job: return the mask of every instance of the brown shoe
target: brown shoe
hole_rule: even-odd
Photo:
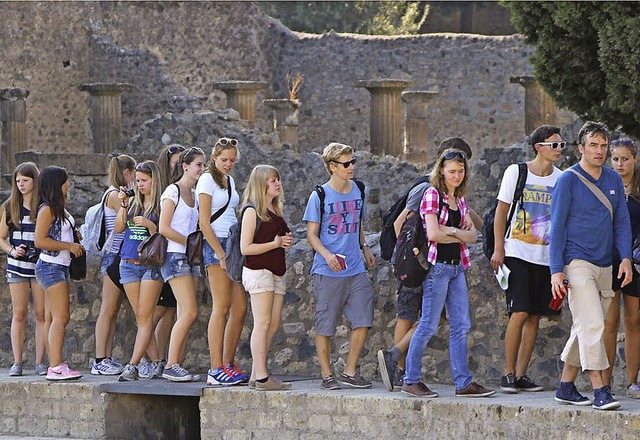
[[[258,391],[280,391],[289,390],[292,386],[292,384],[287,382],[282,382],[269,376],[267,382],[263,383],[256,381],[255,388]]]
[[[482,386],[475,382],[471,382],[467,387],[461,390],[456,390],[456,396],[465,397],[486,397],[494,395],[497,392],[494,390],[488,389]]]
[[[431,390],[422,382],[418,382],[413,384],[406,384],[406,383],[402,385],[402,393],[409,395],[413,397],[430,398],[435,398],[439,396],[439,394]]]

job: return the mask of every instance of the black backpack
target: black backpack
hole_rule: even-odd
[[[380,236],[380,240],[381,258],[388,261],[391,260],[396,244],[397,238],[393,224],[398,217],[405,208],[409,194],[416,186],[429,181],[430,177],[427,175],[420,177],[413,182],[410,188],[403,196],[396,200],[383,217],[383,224]]]
[[[423,227],[421,215],[413,215],[406,220],[403,225],[398,236],[395,248],[396,260],[394,264],[394,274],[403,286],[411,288],[421,286],[429,271],[432,265],[427,261],[428,251],[428,244],[426,234]],[[439,195],[439,201],[438,218],[439,220],[442,203]]]
[[[320,215],[319,224],[322,225],[322,218],[324,214],[324,203],[326,194],[322,185],[317,185],[314,190],[318,195],[320,203]],[[363,182],[355,179],[353,181],[359,189],[363,206],[360,212],[360,220],[362,220],[365,198],[365,186]]]
[[[497,197],[489,210],[484,216],[483,235],[483,253],[490,261],[493,254],[495,242],[494,229],[495,212],[498,204],[498,200]],[[521,210],[523,210],[523,194],[528,172],[527,164],[523,162],[518,164],[518,177],[514,194],[507,219],[505,231],[505,238],[508,234],[510,229],[511,223],[516,207],[517,203],[520,203]]]

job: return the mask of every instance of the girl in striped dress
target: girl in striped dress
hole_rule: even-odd
[[[37,187],[39,171],[35,163],[27,162],[18,165],[13,174],[11,195],[0,209],[0,247],[7,255],[7,281],[9,285],[12,303],[13,314],[11,326],[11,340],[14,357],[14,363],[10,370],[10,376],[20,376],[23,372],[23,352],[26,322],[30,293],[32,296],[35,321],[36,371],[37,375],[44,375],[48,372],[44,360],[46,343],[44,290],[35,280],[35,265],[38,255],[34,242],[35,222],[39,200]]]

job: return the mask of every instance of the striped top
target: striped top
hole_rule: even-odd
[[[9,223],[9,233],[8,242],[13,246],[17,248],[22,244],[24,244],[31,248],[35,249],[34,239],[35,233],[35,224],[30,221],[30,210],[23,206],[21,209],[21,228],[17,228],[11,223]],[[31,263],[23,260],[16,259],[7,254],[7,272],[21,277],[31,278],[35,278],[35,263]]]
[[[105,237],[106,238],[111,234],[114,229],[115,225],[115,221],[118,211],[114,210],[110,208],[106,205],[111,191],[116,190],[117,192],[117,188],[110,186],[105,193],[103,197],[104,211]],[[105,254],[114,254],[119,252],[122,243],[124,238],[125,232],[119,233],[114,233],[113,242],[111,249],[104,249]]]

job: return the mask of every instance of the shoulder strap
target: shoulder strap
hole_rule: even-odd
[[[322,218],[324,214],[324,208],[325,194],[326,196],[324,189],[322,185],[316,185],[315,189],[314,190],[318,195],[320,203],[320,217],[319,222],[321,226],[322,223]]]
[[[253,208],[256,212],[256,225],[254,233],[254,240],[256,235],[261,224],[261,220],[259,216],[257,215],[257,211],[255,206],[253,203],[249,202],[248,204],[243,207],[240,215],[239,222],[238,231],[239,237],[241,236],[241,232],[242,222],[245,211],[249,208]]]
[[[101,204],[103,208],[108,199],[110,194],[114,191],[118,191],[120,190],[115,188],[111,188],[107,190],[103,196]]]
[[[364,208],[365,198],[365,186],[363,182],[355,179],[352,181],[356,184],[360,191],[361,199],[363,203],[362,210],[361,208],[360,215],[360,220],[362,220]]]
[[[232,190],[231,187],[230,177],[228,175],[227,177],[227,187],[228,199],[226,204],[221,208],[214,213],[210,218],[210,223],[212,223],[220,217],[226,210],[230,202]]]
[[[571,168],[567,170],[578,176],[580,179],[587,187],[598,199],[608,210],[612,219],[614,218],[613,211],[613,207],[611,203],[604,193],[594,184],[576,170]]]

